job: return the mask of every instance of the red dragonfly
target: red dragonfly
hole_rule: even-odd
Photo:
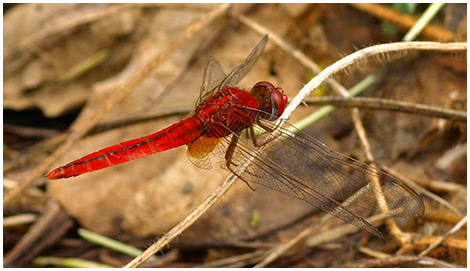
[[[274,121],[280,117],[287,105],[287,97],[282,89],[264,81],[256,83],[249,92],[235,88],[236,84],[249,72],[263,52],[267,41],[266,35],[243,62],[226,77],[218,61],[209,57],[204,73],[200,94],[195,111],[190,117],[148,136],[124,142],[95,152],[55,169],[46,175],[50,179],[68,178],[119,164],[183,145],[188,145],[188,156],[195,165],[207,169],[211,168],[210,155],[214,154],[223,157],[222,166],[237,176],[251,187],[255,185],[266,186],[307,202],[343,220],[382,238],[381,232],[349,208],[350,205],[365,210],[378,210],[377,195],[380,191],[387,206],[386,212],[410,218],[421,216],[424,211],[423,203],[418,194],[409,187],[385,173],[356,160],[336,152],[307,134],[297,130],[289,124],[276,125]],[[371,184],[373,178],[380,180],[380,187]],[[236,170],[239,165],[246,167],[242,173]]]

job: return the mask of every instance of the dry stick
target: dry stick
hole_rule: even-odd
[[[42,235],[34,244],[26,249],[26,254],[17,261],[18,265],[24,265],[25,263],[34,262],[34,258],[45,251],[46,249],[51,247],[55,244],[64,239],[65,236],[69,230],[76,224],[68,215],[65,210],[61,209],[61,212],[51,221],[47,225],[45,222],[45,227],[53,230],[47,230],[43,232],[45,233],[38,232],[39,235]]]
[[[57,217],[60,213],[61,209],[59,205],[53,201],[49,201],[44,211],[41,215],[37,220],[35,224],[31,226],[27,232],[15,246],[5,255],[3,265],[7,266],[20,256],[34,244],[38,239],[42,237],[45,231],[50,230],[49,226]]]
[[[393,52],[408,51],[428,51],[432,50],[434,51],[453,52],[458,51],[465,52],[467,49],[467,43],[465,42],[448,43],[430,42],[395,42],[397,43],[381,44],[365,48],[355,52],[339,60],[325,69],[303,87],[295,98],[291,101],[281,117],[283,119],[288,119],[293,112],[310,94],[314,90],[320,86],[327,78],[351,65],[369,57],[376,55],[380,55]]]
[[[363,268],[384,267],[397,266],[401,264],[405,264],[413,262],[417,263],[424,267],[434,267],[432,266],[438,267],[457,268],[462,266],[455,265],[429,257],[409,256],[393,256],[388,258],[378,259],[366,260],[362,262],[349,264],[341,267],[354,268]]]
[[[307,239],[305,243],[310,248],[319,246],[319,245],[331,242],[339,239],[343,237],[357,232],[362,230],[350,224],[343,224],[337,227],[320,233]],[[386,219],[392,216],[388,214],[381,213],[371,217],[369,217],[365,220],[369,221],[372,225],[377,224],[385,219]]]
[[[433,117],[448,119],[453,121],[466,122],[467,120],[467,115],[466,111],[456,110],[439,107],[407,102],[379,98],[359,97],[353,97],[349,98],[343,97],[316,97],[314,98],[309,98],[305,101],[309,104],[316,104],[321,105],[325,104],[338,105],[345,107],[356,107],[392,111],[416,114]]]
[[[427,189],[419,185],[418,185],[402,174],[401,174],[397,171],[389,167],[385,166],[383,166],[384,169],[392,175],[393,175],[414,189],[421,194],[425,195],[446,207],[453,212],[458,215],[461,216],[463,215],[461,211],[460,211],[453,205],[444,199],[433,193]]]
[[[226,258],[218,260],[203,264],[199,266],[196,266],[196,268],[211,268],[226,267],[230,266],[231,267],[236,267],[233,265],[238,264],[240,268],[241,267],[246,266],[244,263],[258,259],[264,256],[265,252],[260,250],[252,252],[250,252],[245,254],[241,254]]]
[[[322,224],[333,217],[326,214],[318,224],[311,225],[298,234],[293,238],[286,243],[280,245],[266,252],[265,258],[253,267],[257,268],[266,267],[267,265],[275,260],[283,254],[293,247],[302,240],[318,229]]]
[[[20,193],[32,185],[35,178],[39,177],[63,154],[79,139],[87,133],[92,127],[98,123],[105,113],[112,109],[115,104],[129,94],[135,87],[141,81],[175,49],[182,44],[193,37],[208,24],[221,15],[230,7],[230,4],[222,4],[188,27],[184,32],[180,34],[167,46],[157,55],[155,56],[129,80],[110,97],[103,106],[98,109],[88,121],[82,123],[76,127],[65,142],[50,156],[30,173],[21,184],[6,194],[3,201],[4,207],[11,203],[13,199],[20,195]]]
[[[442,242],[445,248],[451,248],[463,250],[467,251],[467,240],[465,235],[463,238],[445,238]],[[414,242],[408,246],[409,248],[414,249],[415,247],[433,244],[440,241],[441,236],[425,236],[418,239],[414,240]],[[402,253],[404,251],[402,251],[398,253]],[[402,254],[398,254],[396,255],[400,255]]]
[[[4,161],[3,168],[3,174],[4,174],[15,168],[29,163],[34,156],[38,157],[46,152],[53,149],[67,138],[68,134],[66,133],[62,133],[54,137],[46,139],[28,149],[28,152],[24,153],[19,153],[8,162]]]
[[[31,138],[29,137],[44,138],[49,138],[58,134],[57,130],[28,126],[19,125],[11,124],[4,123],[3,127],[3,131],[11,133],[19,136],[24,137]]]
[[[362,246],[359,246],[357,250],[368,256],[375,258],[377,258],[381,259],[386,258],[391,256],[390,254],[386,253],[376,250],[366,247]]]
[[[465,186],[457,183],[450,183],[445,181],[439,180],[414,178],[410,178],[413,182],[418,184],[423,187],[428,188],[431,190],[439,192],[448,192],[453,193],[465,190],[466,188]]]
[[[31,187],[33,188],[29,189],[25,192],[27,197],[28,196],[33,200],[40,200],[46,202],[49,198],[45,192],[45,191],[35,187]],[[3,187],[4,191],[6,191],[12,189],[16,186],[18,185],[18,181],[5,177],[3,179]]]
[[[420,257],[424,256],[443,242],[447,237],[456,232],[467,222],[467,216],[465,216],[450,230],[445,234],[444,235],[439,237],[437,241],[432,244],[426,249],[419,254]]]
[[[9,227],[14,227],[35,222],[37,219],[38,215],[31,213],[23,213],[21,214],[14,215],[10,216],[7,216],[3,217],[3,229],[5,229]]]
[[[396,24],[401,26],[406,29],[410,29],[415,25],[418,20],[411,16],[405,15],[399,12],[386,7],[386,6],[380,4],[364,3],[350,3],[350,5],[356,8],[372,15],[382,20],[390,21]],[[450,41],[454,39],[454,35],[450,32],[440,27],[429,25],[423,29],[422,34],[429,37],[434,40],[443,41]]]

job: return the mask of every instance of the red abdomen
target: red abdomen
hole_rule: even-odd
[[[136,159],[166,150],[190,143],[199,137],[202,133],[204,129],[200,120],[196,118],[189,118],[174,124],[156,133],[140,138],[123,142],[118,144],[98,151],[85,156],[69,163],[52,171],[45,176],[49,179],[53,179],[66,178],[80,175],[89,172],[105,168]]]

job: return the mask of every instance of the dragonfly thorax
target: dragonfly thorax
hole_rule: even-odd
[[[228,87],[224,87],[200,103],[196,109],[195,113],[195,117],[199,119],[205,126],[205,137],[224,137],[234,132],[236,133],[251,126],[259,113],[257,100],[248,92],[236,88]]]

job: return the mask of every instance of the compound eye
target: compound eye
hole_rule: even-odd
[[[287,104],[288,100],[287,96],[282,92],[284,92],[282,88],[276,88],[271,91],[271,101],[273,106],[272,114],[278,118],[281,116],[284,111]]]
[[[284,93],[283,88],[275,88],[271,83],[264,81],[260,81],[254,85],[251,92],[254,97],[258,100],[259,109],[260,109],[270,114],[267,116],[262,116],[270,121],[274,120],[281,116],[284,111],[285,107],[287,103],[287,97]]]

